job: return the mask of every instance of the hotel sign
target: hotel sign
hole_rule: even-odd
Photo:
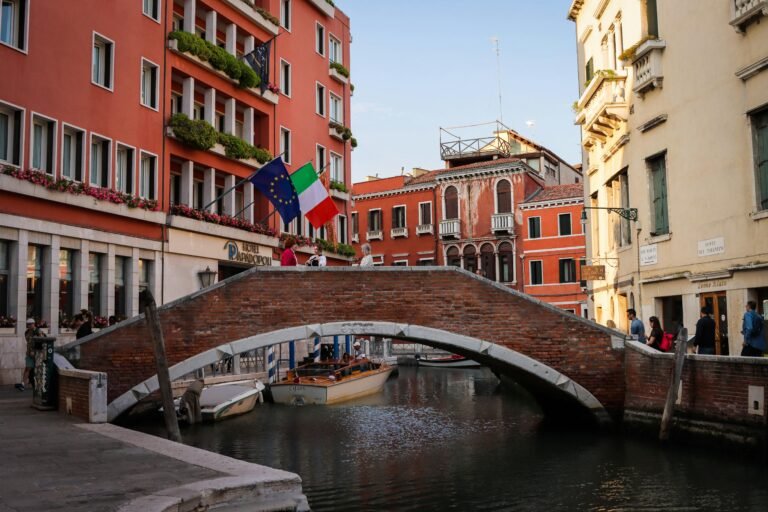
[[[581,267],[581,280],[584,281],[605,280],[605,265],[585,265]]]
[[[244,242],[239,243],[229,239],[225,244],[224,248],[227,252],[227,257],[229,261],[258,266],[269,266],[273,263],[271,255],[267,256],[259,255],[259,247],[256,243]]]

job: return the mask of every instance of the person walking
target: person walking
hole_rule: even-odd
[[[290,238],[285,241],[284,250],[281,256],[281,266],[297,266],[298,262],[293,248],[296,242],[294,238]]]
[[[33,337],[42,336],[42,332],[36,324],[34,318],[28,318],[26,322],[25,339],[26,343],[25,360],[25,367],[23,373],[22,381],[14,386],[20,391],[25,391],[27,383],[31,383],[30,378],[34,364],[34,348]]]
[[[659,320],[656,316],[652,316],[649,320],[651,327],[650,333],[645,344],[657,350],[661,351],[661,346],[660,346],[664,333]]]
[[[316,267],[323,267],[327,266],[327,259],[323,252],[322,248],[319,244],[315,244],[313,248],[314,254],[307,260],[306,265]]]
[[[695,335],[693,344],[696,348],[698,354],[711,355],[715,355],[715,321],[709,316],[709,307],[702,307],[700,311],[700,319],[697,321]]]
[[[638,342],[642,343],[646,343],[645,329],[642,321],[637,318],[635,309],[631,308],[627,310],[627,315],[630,322],[630,333]]]
[[[76,319],[80,318],[82,321],[76,332],[76,339],[80,339],[93,333],[92,326],[92,316],[89,310],[83,309],[80,314],[76,316]]]
[[[747,301],[746,311],[743,317],[741,334],[744,336],[743,346],[741,356],[752,357],[763,357],[766,346],[764,327],[764,319],[756,310],[757,305],[755,301]]]
[[[371,248],[370,244],[366,243],[361,246],[363,256],[360,261],[359,266],[363,267],[364,266],[373,266],[373,259],[371,255]]]

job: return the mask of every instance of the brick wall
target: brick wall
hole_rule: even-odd
[[[687,356],[683,369],[682,392],[675,414],[691,419],[754,426],[766,425],[766,409],[763,399],[762,414],[749,414],[749,410],[756,412],[748,394],[750,385],[763,389],[763,396],[768,387],[768,358],[742,358],[699,356]],[[632,343],[626,346],[626,409],[645,413],[662,414],[671,377],[674,360],[671,354],[652,353]]]
[[[201,292],[159,308],[170,366],[223,343],[284,328],[334,321],[380,321],[411,324],[430,327],[497,343],[536,359],[569,377],[592,393],[609,412],[621,414],[624,398],[624,351],[612,348],[609,330],[457,269],[337,268],[311,269],[256,268]],[[156,372],[149,333],[142,317],[101,332],[81,346],[80,368],[105,372],[109,375],[109,402]]]
[[[106,385],[107,380],[105,375],[97,372],[60,368],[58,378],[58,411],[64,414],[75,416],[88,422],[95,423],[106,421],[106,397],[101,386]]]

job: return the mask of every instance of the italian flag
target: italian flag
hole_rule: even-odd
[[[307,163],[289,176],[297,194],[301,211],[307,218],[314,228],[318,229],[333,218],[339,213],[336,207],[323,184],[319,179],[311,163]]]

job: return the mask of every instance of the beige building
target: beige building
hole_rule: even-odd
[[[626,309],[633,306],[647,325],[649,316],[657,315],[669,331],[682,321],[692,334],[701,305],[712,305],[718,325],[718,354],[741,353],[741,320],[747,300],[756,300],[762,313],[768,296],[768,0],[573,0],[567,16],[576,24],[580,96],[574,107],[582,133],[589,264],[605,265],[605,279],[588,282],[593,317],[600,323],[626,329]],[[632,214],[637,210],[637,220],[623,218],[619,213]]]

